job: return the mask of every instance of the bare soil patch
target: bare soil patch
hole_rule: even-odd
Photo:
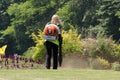
[[[83,56],[79,56],[76,55],[72,56],[67,56],[63,58],[63,61],[62,68],[78,68],[85,69],[89,68],[89,62],[87,58]]]

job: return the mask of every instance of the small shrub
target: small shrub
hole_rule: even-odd
[[[83,50],[83,54],[89,57],[94,57],[95,55],[94,54],[97,46],[96,45],[96,39],[91,38],[87,38],[83,40],[82,41],[82,45],[84,49]]]
[[[44,45],[44,41],[45,41],[43,37],[42,31],[40,30],[39,29],[38,35],[33,34],[33,39],[36,43],[36,47],[35,45],[36,50],[32,57],[33,59],[38,60],[44,60],[45,59],[45,55],[46,51]]]
[[[85,39],[82,43],[83,43],[84,53],[86,55],[92,57],[100,57],[107,60],[111,63],[117,60],[116,59],[116,58],[114,50],[115,49],[115,45],[116,45],[114,41],[113,41],[111,37],[107,37],[103,35],[98,35],[97,38],[89,38]]]
[[[116,71],[120,71],[120,64],[117,62],[116,62],[112,64],[112,69]]]
[[[46,52],[45,47],[43,45],[39,45],[39,47],[37,47],[36,51],[33,55],[32,58],[35,60],[45,60],[45,56]]]
[[[67,31],[63,31],[63,35],[62,33],[63,39],[63,45],[62,43],[63,48],[63,52],[64,54],[68,54],[73,53],[71,54],[76,53],[81,53],[82,51],[82,45],[80,40],[81,36],[80,34],[79,36],[77,30],[71,27],[72,28]]]
[[[33,39],[36,44],[35,46],[29,48],[24,54],[26,57],[33,58],[35,60],[44,60],[45,59],[45,55],[46,51],[44,45],[44,40],[43,35],[41,30],[39,30],[37,35],[33,33],[32,36]]]
[[[98,58],[98,60],[100,63],[103,69],[109,69],[110,68],[110,64],[107,60],[100,58]]]
[[[104,36],[100,35],[101,36],[98,36],[97,40],[98,39],[97,43],[96,47],[97,46],[95,55],[96,55],[102,58],[107,60],[111,63],[115,61],[116,61],[115,53],[114,52],[115,46],[115,42],[111,37],[107,37],[103,35]]]
[[[106,60],[101,58],[97,58],[91,61],[91,67],[94,69],[110,69],[110,63]]]
[[[63,29],[62,37],[63,35],[63,40],[62,49],[63,55],[68,54],[68,55],[72,53],[72,54],[75,53],[82,53],[82,45],[80,39],[81,35],[78,35],[78,34],[77,30],[72,27],[71,28],[71,29],[67,31],[64,31]],[[42,58],[42,60],[45,59],[46,50],[45,49],[44,44],[44,40],[43,35],[41,29],[38,34],[39,35],[32,34],[34,42],[36,43],[36,46],[34,47],[36,51],[34,53],[32,57],[34,59],[36,59],[41,60]]]
[[[29,47],[27,51],[23,53],[23,56],[27,58],[31,58],[36,50],[36,48],[34,47],[30,47],[30,49]]]
[[[120,44],[118,45],[116,45],[115,48],[114,53],[115,51],[115,55],[117,58],[117,62],[118,60],[120,64]]]

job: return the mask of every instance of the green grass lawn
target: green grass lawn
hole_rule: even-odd
[[[13,69],[7,70],[3,69],[5,70],[0,70],[0,80],[120,80],[120,72],[116,71],[108,70],[96,70],[80,69],[81,70],[77,69],[73,69],[73,70],[68,69],[64,70],[66,69],[53,70],[37,69],[15,69],[17,70]]]

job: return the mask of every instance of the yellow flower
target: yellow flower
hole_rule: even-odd
[[[5,53],[5,51],[7,47],[7,45],[5,45],[1,47],[0,50],[0,55],[6,54]]]

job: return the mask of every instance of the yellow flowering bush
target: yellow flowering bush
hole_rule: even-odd
[[[80,53],[82,52],[82,45],[80,39],[81,35],[78,35],[78,33],[76,29],[70,28],[72,29],[67,30],[69,31],[65,31],[63,30],[62,34],[63,40],[62,49],[63,55],[67,54]],[[39,35],[32,34],[34,42],[36,43],[36,45],[30,49],[28,50],[34,49],[33,50],[33,53],[31,57],[36,60],[36,59],[39,60],[44,60],[45,58],[46,51],[44,45],[44,40],[43,35],[41,29],[38,34]],[[29,52],[31,51],[27,51]]]
[[[76,29],[70,28],[72,29],[70,29],[67,31],[63,31],[62,35],[63,37],[63,41],[62,48],[63,46],[62,50],[63,48],[63,54],[68,54],[73,53],[71,54],[76,53],[81,53],[82,51],[82,45],[80,39],[81,35],[78,35],[78,33]]]

